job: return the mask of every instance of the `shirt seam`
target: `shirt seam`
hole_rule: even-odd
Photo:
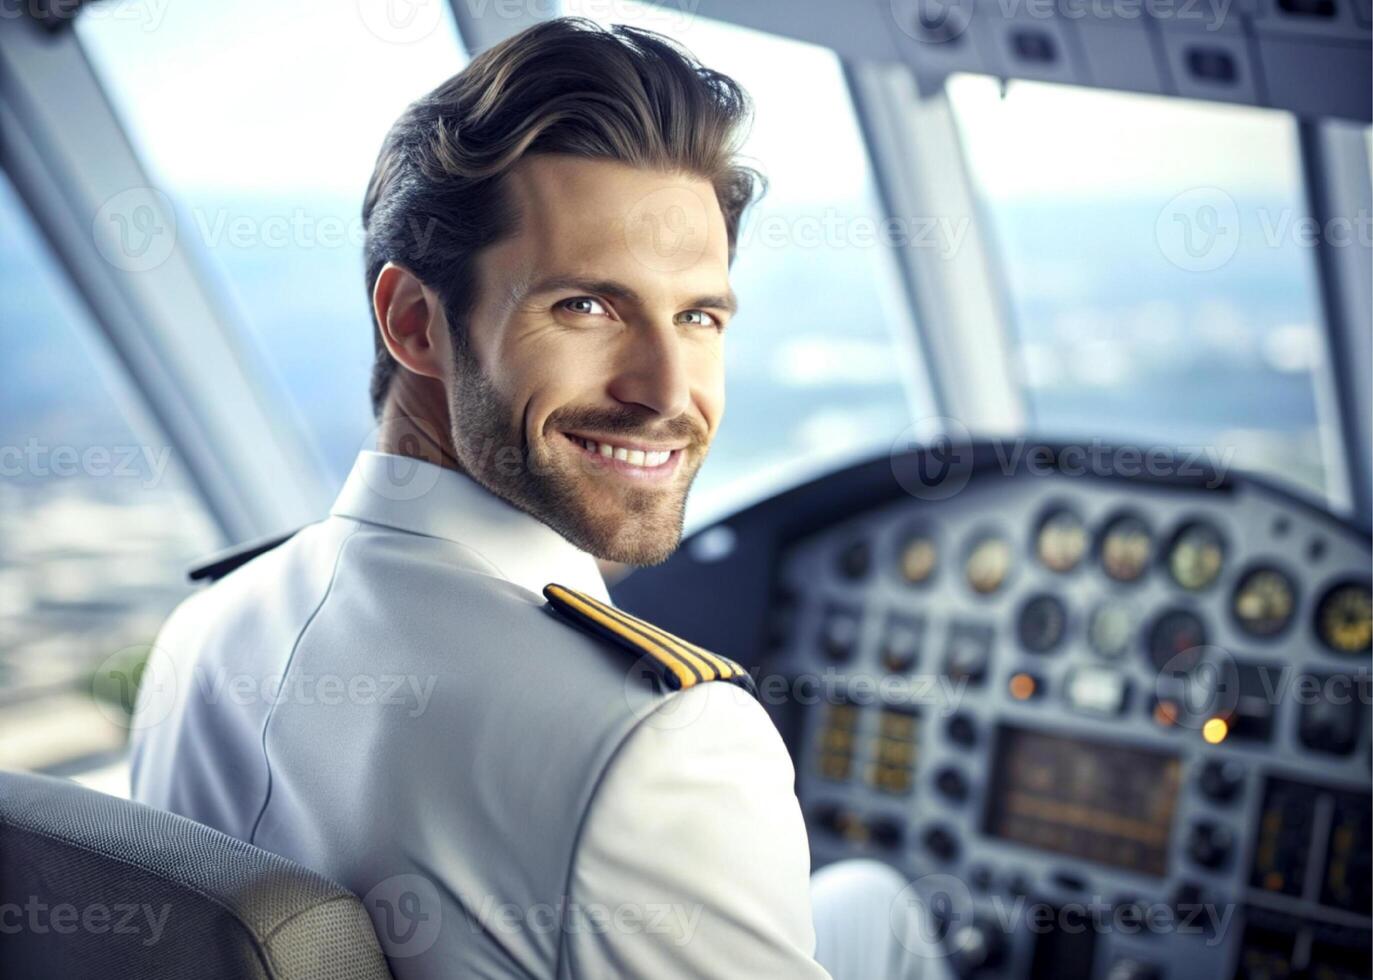
[[[348,544],[361,528],[356,526],[340,543],[331,571],[329,580],[318,602],[295,637],[282,673],[281,684],[284,687],[303,638],[332,593],[338,574],[344,552]],[[263,720],[260,742],[266,775],[266,785],[263,799],[248,838],[248,843],[256,843],[256,835],[270,803],[273,784],[271,762],[267,747],[268,730],[281,698],[274,698]]]

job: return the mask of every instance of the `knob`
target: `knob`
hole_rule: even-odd
[[[897,848],[901,846],[904,836],[905,829],[902,822],[888,817],[879,817],[870,821],[869,828],[872,841],[879,846],[886,848]]]
[[[969,791],[967,780],[959,770],[953,767],[945,767],[936,774],[934,782],[936,789],[947,799],[953,802],[961,803],[967,798]]]
[[[1245,768],[1239,763],[1232,760],[1210,760],[1201,769],[1198,779],[1199,788],[1206,797],[1216,803],[1225,803],[1234,799],[1242,787],[1245,779]]]
[[[1188,839],[1187,852],[1190,858],[1198,864],[1210,868],[1219,868],[1227,862],[1232,848],[1233,834],[1227,827],[1204,820],[1193,825]]]
[[[971,718],[963,714],[957,714],[950,718],[947,724],[946,731],[950,740],[963,747],[972,747],[977,742],[977,728]]]
[[[951,860],[957,855],[959,848],[958,841],[954,833],[941,825],[928,829],[923,838],[925,848],[935,857],[946,861]]]

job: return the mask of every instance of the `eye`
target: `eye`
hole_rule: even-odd
[[[609,316],[608,311],[600,301],[590,296],[578,296],[563,301],[558,305],[564,309],[577,314],[592,316]]]
[[[724,326],[716,316],[703,310],[690,310],[678,314],[677,321],[686,325],[705,326],[710,326],[720,329]]]

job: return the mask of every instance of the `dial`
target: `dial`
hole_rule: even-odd
[[[1067,613],[1063,602],[1054,595],[1040,594],[1029,599],[1021,609],[1017,626],[1018,635],[1023,648],[1034,653],[1046,653],[1058,646],[1066,633],[1067,623]]]
[[[1223,540],[1218,530],[1211,525],[1199,522],[1185,525],[1174,538],[1168,557],[1168,570],[1176,583],[1189,591],[1198,591],[1206,588],[1213,583],[1221,571],[1225,555]]]
[[[1138,580],[1148,567],[1152,551],[1152,540],[1149,530],[1142,520],[1132,515],[1122,515],[1111,522],[1103,535],[1100,552],[1102,565],[1109,577],[1122,582],[1132,582]]]
[[[928,582],[937,567],[938,553],[934,539],[926,533],[916,532],[908,537],[901,549],[899,557],[900,572],[903,580],[909,584],[916,585]]]
[[[1296,606],[1295,590],[1292,583],[1284,573],[1272,568],[1257,568],[1246,573],[1237,587],[1233,599],[1233,613],[1240,627],[1248,634],[1258,637],[1271,637],[1281,633],[1291,622]]]
[[[1373,641],[1373,597],[1367,584],[1347,583],[1333,588],[1321,599],[1316,616],[1316,630],[1323,643],[1334,652],[1352,654],[1368,652]]]
[[[1133,610],[1127,605],[1117,602],[1107,602],[1098,606],[1091,615],[1088,626],[1088,640],[1091,647],[1098,655],[1110,659],[1118,658],[1127,651],[1136,627],[1136,618]]]
[[[1176,673],[1189,671],[1200,662],[1207,639],[1207,633],[1204,622],[1193,611],[1178,608],[1166,611],[1159,616],[1150,631],[1148,646],[1150,659],[1156,668]]]
[[[1067,510],[1059,510],[1046,517],[1040,525],[1036,540],[1036,553],[1039,560],[1046,568],[1061,573],[1072,571],[1080,562],[1087,548],[1088,538],[1085,526],[1077,515]]]
[[[989,536],[978,541],[969,553],[965,570],[968,583],[978,593],[989,594],[998,590],[1004,582],[1011,568],[1012,552],[1010,544],[1003,537]]]

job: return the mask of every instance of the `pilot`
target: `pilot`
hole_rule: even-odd
[[[876,861],[827,867],[813,881],[789,755],[742,667],[615,608],[596,560],[651,566],[679,546],[686,496],[721,422],[724,405],[723,339],[736,305],[728,276],[741,215],[759,182],[734,156],[749,104],[738,85],[655,34],[566,19],[545,22],[488,51],[404,112],[386,137],[364,200],[366,275],[376,327],[372,389],[377,451],[362,451],[329,514],[181,604],[165,624],[146,669],[134,720],[133,795],[324,872],[362,896],[396,977],[716,977],[933,976],[942,969],[902,878]]]

